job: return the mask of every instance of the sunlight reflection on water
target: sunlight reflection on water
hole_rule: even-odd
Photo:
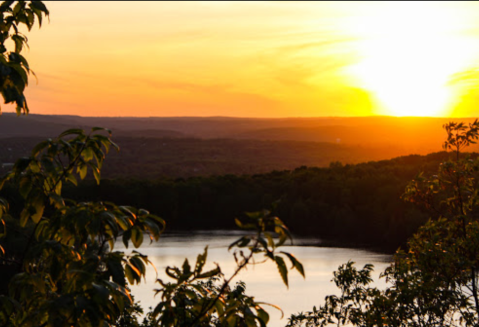
[[[385,287],[384,280],[378,280],[379,273],[387,266],[391,256],[358,249],[311,246],[311,244],[320,244],[319,239],[294,237],[294,246],[283,246],[281,250],[292,253],[303,263],[306,274],[306,280],[295,271],[290,271],[289,278],[289,290],[283,283],[275,265],[271,262],[255,265],[240,273],[236,280],[246,281],[246,294],[255,296],[256,300],[270,303],[280,306],[284,312],[284,318],[280,319],[281,315],[279,311],[270,307],[266,307],[270,315],[271,320],[268,326],[277,327],[286,325],[289,317],[292,313],[311,310],[313,306],[321,304],[325,296],[338,293],[335,285],[330,281],[333,277],[333,271],[337,270],[338,266],[350,260],[354,261],[360,269],[366,263],[373,263],[375,267],[374,279],[376,287]],[[217,262],[226,276],[230,276],[236,267],[232,252],[228,252],[227,247],[245,233],[241,231],[196,231],[188,233],[171,233],[162,235],[158,243],[148,244],[143,245],[140,252],[147,255],[157,268],[159,278],[168,281],[164,271],[167,266],[181,266],[186,257],[192,266],[195,262],[197,255],[203,252],[204,247],[208,244],[208,263],[205,269],[211,269],[215,267],[214,263]],[[131,287],[132,293],[146,311],[157,303],[153,296],[153,290],[160,287],[156,282],[156,274],[152,266],[148,266],[146,283]],[[121,243],[116,243],[116,249],[124,248]]]

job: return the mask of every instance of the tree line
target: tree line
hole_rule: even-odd
[[[270,208],[271,204],[277,202],[274,212],[286,223],[294,234],[314,236],[329,242],[351,246],[367,246],[386,251],[394,251],[426,221],[428,216],[425,211],[400,199],[408,182],[420,172],[430,172],[449,155],[442,152],[425,156],[411,155],[388,160],[351,165],[343,165],[338,162],[332,163],[329,168],[307,167],[303,166],[293,170],[275,171],[263,174],[245,175],[229,175],[183,178],[166,178],[151,180],[129,179],[105,179],[97,186],[92,179],[81,183],[76,187],[66,186],[64,192],[76,200],[101,199],[118,203],[129,203],[136,206],[149,208],[151,212],[165,219],[168,229],[232,229],[236,227],[231,217],[243,217],[245,212]]]

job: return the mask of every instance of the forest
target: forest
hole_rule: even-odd
[[[284,221],[293,234],[314,236],[346,246],[372,247],[387,252],[395,251],[429,218],[425,212],[401,200],[401,196],[408,182],[420,172],[430,173],[449,155],[443,152],[425,156],[413,155],[382,161],[343,166],[340,162],[331,163],[329,168],[308,167],[304,166],[293,170],[275,171],[266,174],[244,175],[221,175],[205,177],[146,179],[104,179],[98,186],[93,178],[87,179],[76,186],[65,185],[63,193],[68,197],[77,201],[101,200],[133,205],[137,207],[148,208],[152,213],[165,219],[168,223],[168,230],[197,229],[200,220],[202,229],[236,229],[233,217],[241,217],[247,211],[257,211],[277,203],[274,213]],[[6,184],[0,195],[14,194],[15,185]],[[10,210],[20,210],[21,206],[16,209],[13,202]]]
[[[232,229],[237,228],[232,217],[241,217],[247,211],[255,211],[270,207],[274,202],[278,202],[273,213],[281,217],[293,234],[314,236],[348,246],[367,246],[389,252],[394,251],[408,239],[428,218],[426,212],[402,200],[401,196],[408,182],[421,172],[432,173],[449,155],[443,151],[425,156],[413,155],[388,160],[351,165],[343,165],[339,162],[332,162],[328,168],[309,167],[303,166],[293,170],[273,171],[265,174],[245,175],[222,175],[203,177],[152,179],[104,179],[98,186],[91,178],[75,187],[65,187],[64,192],[70,198],[80,201],[101,199],[118,203],[129,203],[138,207],[144,207],[167,221],[169,229],[197,229],[200,220],[202,229]]]

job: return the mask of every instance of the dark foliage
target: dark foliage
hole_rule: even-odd
[[[408,182],[420,171],[430,172],[447,157],[447,153],[437,153],[426,156],[412,155],[391,160],[344,166],[340,163],[332,163],[329,168],[302,167],[289,171],[274,171],[264,174],[235,176],[231,175],[171,179],[166,178],[151,180],[121,179],[105,180],[98,186],[92,180],[81,184],[76,188],[64,188],[69,197],[81,200],[85,198],[102,199],[119,203],[130,203],[136,206],[149,208],[152,212],[165,218],[169,223],[169,229],[196,229],[200,220],[204,229],[232,229],[236,227],[230,217],[239,217],[247,210],[260,210],[274,201],[280,200],[275,212],[290,228],[294,234],[315,236],[328,240],[334,240],[345,245],[370,246],[386,251],[393,251],[415,232],[419,226],[425,223],[427,216],[425,212],[409,203],[405,203],[400,198]]]

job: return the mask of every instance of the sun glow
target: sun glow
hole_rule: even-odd
[[[458,34],[464,21],[454,12],[438,3],[395,2],[393,3],[384,3],[374,11],[355,21],[352,26],[359,39],[357,43],[360,58],[358,63],[347,68],[347,73],[363,88],[371,92],[378,105],[378,114],[401,116],[443,116],[449,113],[455,95],[449,83],[453,75],[468,69],[471,65],[477,49],[476,41]]]

